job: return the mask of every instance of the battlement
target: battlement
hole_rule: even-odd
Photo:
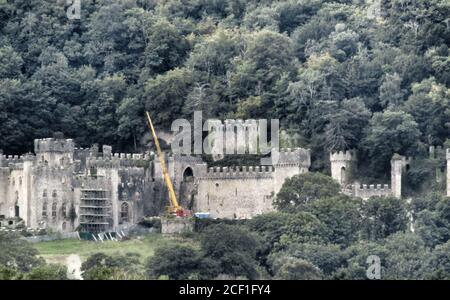
[[[195,164],[200,164],[204,163],[201,157],[197,156],[189,155],[171,154],[170,153],[169,158],[173,158],[174,162],[181,162]]]
[[[330,160],[331,162],[336,161],[350,161],[354,159],[355,159],[355,155],[354,150],[350,150],[346,151],[330,152]]]
[[[212,167],[208,168],[206,174],[200,179],[234,179],[257,178],[272,178],[275,169],[271,166],[244,166],[242,167]]]
[[[29,159],[29,157],[28,155],[24,156],[12,155],[6,155],[0,154],[0,166],[7,167],[11,164],[13,165],[16,164],[23,163],[25,159]]]
[[[272,156],[274,159],[274,165],[282,166],[283,165],[300,165],[308,168],[311,164],[311,156],[310,149],[296,148],[286,148],[278,150],[272,149]]]
[[[48,138],[44,139],[38,139],[34,140],[34,147],[35,153],[49,152],[68,153],[73,153],[74,149],[74,141],[71,139],[61,139]]]
[[[384,191],[391,190],[389,186],[389,184],[369,184],[371,185],[363,184],[355,184],[351,186],[354,187],[352,188],[362,191]]]
[[[392,190],[389,186],[388,184],[381,185],[381,184],[374,185],[374,184],[369,185],[365,184],[359,185],[361,184],[353,184],[352,187],[353,194],[355,197],[359,197],[363,199],[368,199],[371,197],[378,196],[382,197],[383,196],[388,196],[392,195]]]

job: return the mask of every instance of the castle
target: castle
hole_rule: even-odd
[[[112,147],[104,145],[101,150],[95,145],[88,149],[76,148],[72,139],[62,139],[49,138],[34,140],[34,154],[27,154],[20,157],[0,155],[0,226],[13,224],[14,220],[21,219],[28,228],[45,228],[63,232],[78,230],[82,232],[100,232],[118,230],[123,226],[137,223],[142,217],[161,215],[167,205],[167,193],[163,180],[160,164],[153,153],[134,154],[112,153]],[[278,159],[270,166],[210,167],[200,157],[187,155],[171,155],[165,157],[176,193],[181,201],[182,206],[194,212],[208,212],[212,218],[246,219],[274,209],[272,205],[274,198],[287,178],[308,172],[311,162],[310,150],[301,148],[272,150]],[[402,175],[411,160],[395,154],[391,162],[391,185],[367,185],[349,181],[349,173],[356,158],[352,151],[330,153],[331,171],[332,177],[341,184],[343,193],[367,199],[373,196],[386,196],[390,195],[400,198],[402,193]],[[447,194],[450,195],[450,176],[447,175]],[[450,151],[446,151],[447,166],[450,166]]]
[[[357,180],[351,181],[350,176],[356,167],[356,156],[355,151],[342,151],[330,153],[331,173],[332,178],[336,180],[341,186],[343,193],[352,196],[361,198],[366,200],[374,196],[392,196],[400,199],[403,193],[402,190],[403,177],[405,173],[409,168],[412,163],[412,158],[406,157],[396,154],[394,154],[391,160],[391,173],[390,180],[391,184],[362,184]],[[429,158],[438,161],[446,161],[447,167],[436,167],[436,183],[440,183],[446,175],[446,193],[450,198],[450,172],[446,172],[450,167],[450,149],[444,149],[440,146],[429,146]]]
[[[58,231],[104,232],[118,229],[122,226],[138,222],[142,217],[161,214],[167,205],[167,197],[159,161],[151,153],[139,154],[122,154],[112,153],[112,147],[104,145],[100,151],[97,146],[86,149],[75,148],[73,140],[48,138],[35,140],[34,147],[34,154],[27,154],[20,157],[0,155],[0,223],[7,225],[19,218],[30,228],[47,228]],[[212,218],[250,218],[255,215],[273,210],[272,203],[275,195],[281,187],[285,179],[294,175],[308,172],[310,164],[310,150],[300,149],[277,150],[278,161],[272,166],[265,166],[230,168],[209,168],[201,158],[193,156],[173,155],[166,157],[168,169],[181,204],[194,212],[209,212]]]

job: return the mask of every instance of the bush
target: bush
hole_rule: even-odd
[[[25,279],[32,280],[67,280],[67,270],[65,266],[57,265],[44,265],[46,266],[42,266],[32,269],[27,275],[26,273]]]
[[[274,203],[278,210],[288,212],[301,209],[311,202],[323,198],[332,197],[340,193],[340,185],[330,177],[319,173],[310,172],[305,174],[297,175],[287,179],[279,192],[276,196]]]
[[[233,276],[244,276],[249,279],[254,279],[258,277],[257,266],[257,254],[262,250],[262,245],[259,237],[245,228],[230,225],[218,224],[220,225],[211,226],[204,230],[201,237],[202,250],[205,257],[217,262],[217,269],[211,273],[232,275]]]
[[[154,256],[149,259],[146,267],[147,275],[151,278],[156,279],[162,276],[168,276],[169,279],[178,280],[182,280],[189,279],[191,275],[200,272],[200,263],[201,257],[199,251],[190,246],[176,244],[174,245],[167,245],[156,249]]]

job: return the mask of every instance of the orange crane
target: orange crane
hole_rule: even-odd
[[[163,175],[165,183],[168,189],[169,195],[170,206],[168,208],[169,213],[176,216],[181,217],[187,217],[187,211],[180,206],[177,199],[173,186],[170,176],[168,172],[163,154],[160,147],[159,141],[154,128],[149,112],[146,112],[146,115],[149,127],[150,127],[155,144]]]

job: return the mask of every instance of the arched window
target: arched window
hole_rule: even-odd
[[[121,206],[121,222],[128,222],[129,220],[129,207],[128,203],[124,202]]]
[[[55,202],[53,202],[52,207],[52,217],[55,218],[56,218],[57,214],[57,203]]]
[[[57,196],[57,191],[55,190],[53,190],[52,195],[53,198],[56,198]]]
[[[346,169],[347,168],[343,167],[341,169],[341,184],[345,184],[346,182]]]
[[[47,197],[47,189],[44,189],[43,192],[43,196],[44,198]]]
[[[188,182],[192,182],[194,180],[194,176],[192,168],[188,167],[187,167],[184,172],[183,175],[183,181]]]
[[[46,218],[47,216],[47,203],[46,200],[43,204],[42,209],[42,217]]]

